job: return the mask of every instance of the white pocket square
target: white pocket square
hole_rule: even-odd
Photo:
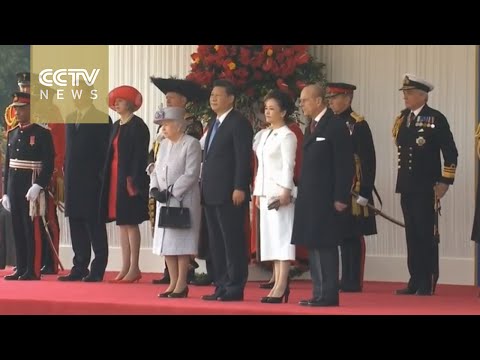
[[[421,132],[424,132],[424,129],[422,128],[418,130],[419,134]]]
[[[327,140],[323,137],[316,137],[316,138],[317,143],[319,141],[323,141]]]

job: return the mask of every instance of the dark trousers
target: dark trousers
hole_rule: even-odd
[[[342,273],[340,285],[342,290],[351,291],[360,291],[363,286],[363,278],[365,258],[365,241],[363,236],[345,238],[341,246],[341,255]]]
[[[248,278],[248,263],[247,246],[245,234],[245,214],[247,203],[237,207],[232,204],[218,205],[205,205],[205,212],[208,226],[209,244],[210,253],[213,267],[213,277],[216,287],[216,293],[221,294],[227,293],[233,296],[243,296],[244,288]]]
[[[434,248],[435,244],[433,235],[434,231],[434,193],[433,192],[414,194],[401,194],[401,205],[404,217],[407,247],[407,259],[410,276],[408,287],[413,290],[419,290],[427,292],[431,292],[432,286],[433,266]]]
[[[313,298],[322,298],[320,299],[330,302],[338,302],[339,298],[339,261],[338,246],[330,246],[319,249],[309,249],[309,255],[310,269],[313,286]]]
[[[88,268],[91,257],[91,249],[93,249],[95,258],[92,262],[90,271],[93,276],[103,278],[108,260],[108,243],[105,223],[101,223],[95,220],[89,220],[74,218],[69,218],[72,247],[74,253],[72,274],[77,274],[81,276],[85,276],[89,273]]]
[[[21,275],[27,275],[39,278],[41,265],[41,239],[40,235],[41,229],[41,221],[40,217],[35,217],[33,221],[29,214],[29,202],[25,199],[25,195],[18,194],[18,195],[10,198],[13,230],[15,242],[17,273]]]

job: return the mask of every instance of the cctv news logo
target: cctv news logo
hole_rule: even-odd
[[[84,89],[77,89],[74,87],[79,87],[82,82],[88,86],[93,86],[101,69],[93,69],[90,73],[85,69],[59,69],[54,71],[53,69],[43,69],[39,75],[39,82],[43,85],[47,87],[47,89],[40,89],[40,99],[49,99],[49,91],[48,87],[55,85],[58,87],[63,87],[72,86],[71,93],[73,99],[81,99],[84,95]],[[59,88],[56,93],[56,98],[59,100],[63,100],[65,95],[65,89]],[[96,89],[91,89],[88,95],[92,100],[96,100],[98,96]]]

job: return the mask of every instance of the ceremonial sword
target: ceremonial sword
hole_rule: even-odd
[[[405,227],[405,224],[401,222],[386,214],[369,203],[368,202],[366,206],[373,211],[374,211],[375,214],[379,215],[389,221],[393,223],[402,227]],[[360,195],[352,190],[351,193],[355,198],[358,198],[359,196]]]

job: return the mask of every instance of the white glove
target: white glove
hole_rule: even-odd
[[[6,195],[3,195],[2,200],[2,204],[6,211],[7,210],[9,213],[11,210],[11,208],[8,195],[4,194]]]
[[[155,164],[153,163],[151,163],[147,166],[146,171],[147,175],[149,175],[150,176],[154,170]]]
[[[33,184],[26,194],[26,197],[27,201],[35,201],[38,197],[40,193],[40,192],[43,188],[39,185],[37,184]]]
[[[368,203],[368,199],[363,197],[359,195],[356,201],[357,204],[362,206],[366,206]]]

